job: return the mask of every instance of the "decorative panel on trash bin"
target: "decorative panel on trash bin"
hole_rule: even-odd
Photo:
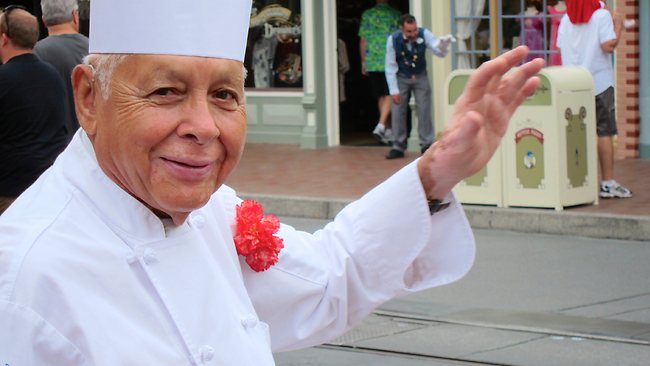
[[[526,100],[513,115],[507,132],[502,143],[503,155],[503,198],[505,206],[540,207],[554,208],[559,211],[568,206],[598,202],[598,191],[595,104],[591,74],[586,69],[579,67],[550,67],[542,70],[539,75],[541,84],[536,93]]]

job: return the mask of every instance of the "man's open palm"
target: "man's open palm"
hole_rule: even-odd
[[[536,59],[514,69],[516,65],[523,61],[528,53],[527,47],[521,46],[481,65],[471,76],[462,95],[458,98],[448,125],[441,137],[423,156],[418,163],[418,169],[428,198],[441,198],[463,179],[474,174],[486,164],[494,153],[507,129],[508,123],[513,113],[522,102],[535,91],[539,84],[539,79],[535,76],[544,65],[543,59]]]

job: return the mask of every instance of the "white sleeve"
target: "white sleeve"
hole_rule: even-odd
[[[568,17],[565,13],[560,21],[558,28],[556,42],[557,47],[561,50],[564,46],[566,29],[567,25]]]
[[[285,243],[279,262],[261,275],[253,273],[248,267],[243,269],[247,288],[260,319],[269,324],[273,351],[284,351],[321,344],[340,335],[358,323],[379,305],[395,297],[456,281],[469,271],[475,256],[474,237],[461,206],[453,197],[450,208],[431,216],[426,201],[415,163],[411,163],[385,182],[348,206],[337,215],[334,221],[313,235],[283,225],[280,231]]]
[[[427,48],[431,49],[432,53],[437,56],[440,57],[444,57],[446,56],[446,52],[441,51],[438,47],[439,42],[437,38],[437,37],[434,36],[432,32],[425,28],[424,28],[423,32],[424,36],[424,40],[427,47]]]
[[[60,365],[73,366],[84,366],[89,364],[77,347],[76,347],[50,324],[44,320],[34,311],[11,302],[0,301],[0,365],[21,365],[56,366]]]
[[[604,13],[598,18],[599,23],[598,25],[598,29],[599,35],[598,33],[599,44],[602,44],[616,38],[616,34],[614,28],[613,20],[611,15],[608,10],[601,9],[596,11]]]
[[[396,56],[392,40],[392,36],[388,36],[386,44],[385,69],[385,75],[390,95],[394,95],[399,94],[399,90],[397,80],[398,64],[397,66]]]

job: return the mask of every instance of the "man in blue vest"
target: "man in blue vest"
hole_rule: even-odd
[[[415,17],[409,14],[405,14],[400,19],[399,23],[400,29],[388,37],[386,47],[385,73],[390,95],[393,101],[391,113],[393,133],[393,145],[385,159],[402,158],[407,147],[407,139],[406,116],[411,91],[415,95],[418,129],[421,152],[425,152],[433,142],[434,134],[431,116],[431,90],[427,74],[426,60],[425,56],[427,48],[431,49],[432,53],[439,57],[445,57],[448,52],[448,46],[454,39],[451,35],[436,37],[427,29],[418,27]]]

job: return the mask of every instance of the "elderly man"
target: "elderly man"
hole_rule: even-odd
[[[72,73],[80,130],[44,178],[22,195],[0,220],[0,359],[10,365],[40,364],[71,365],[273,365],[272,352],[315,345],[335,337],[355,325],[381,303],[397,296],[455,281],[468,271],[474,258],[474,240],[461,207],[449,192],[455,183],[483,166],[497,147],[511,113],[540,82],[534,76],[544,62],[527,63],[504,79],[503,75],[527,55],[522,47],[485,64],[469,81],[467,92],[460,98],[446,134],[425,155],[346,208],[326,228],[313,235],[282,225],[274,236],[277,221],[262,217],[258,208],[241,203],[231,188],[221,185],[241,157],[246,129],[243,61],[251,1],[201,0],[181,8],[173,0],[92,0],[90,57]],[[247,251],[255,246],[272,250],[254,255]],[[283,247],[276,264],[273,250]],[[399,193],[401,200],[388,200]]]
[[[85,35],[79,33],[79,16],[77,0],[41,0],[42,20],[48,29],[48,36],[38,42],[34,48],[34,52],[40,59],[53,65],[61,75],[65,83],[68,103],[68,118],[66,122],[66,126],[69,141],[79,127],[75,111],[71,80],[72,71],[75,66],[81,63],[83,58],[88,54],[89,40]]]

